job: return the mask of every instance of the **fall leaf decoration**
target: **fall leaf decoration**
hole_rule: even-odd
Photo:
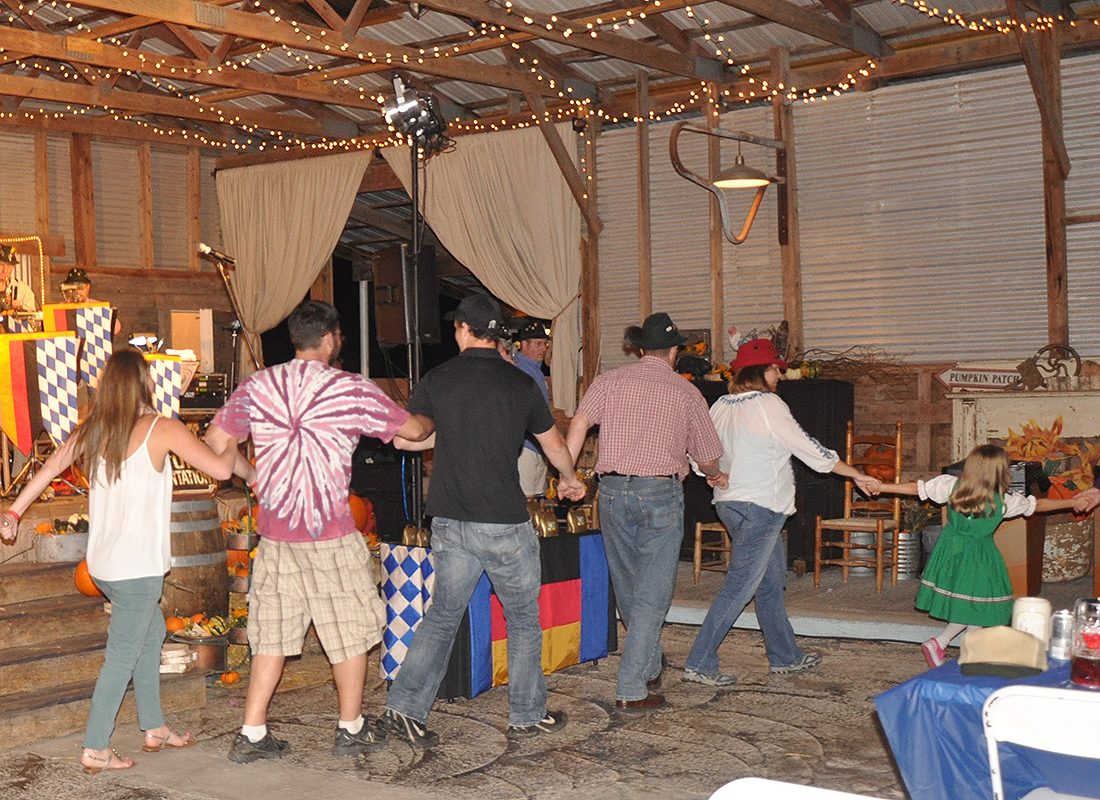
[[[1023,433],[1019,435],[1014,433],[1010,427],[1006,449],[1013,460],[1039,462],[1062,461],[1078,454],[1078,448],[1074,445],[1063,442],[1059,439],[1063,426],[1063,417],[1059,416],[1049,429],[1042,429],[1033,419],[1023,426]]]

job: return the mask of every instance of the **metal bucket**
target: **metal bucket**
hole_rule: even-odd
[[[228,579],[225,541],[215,499],[173,499],[171,511],[171,569],[166,578],[161,607],[167,615],[188,616],[201,612],[211,616],[225,616],[228,612]]]
[[[898,544],[898,580],[909,580],[916,579],[920,575],[922,550],[921,545],[921,536],[908,531],[903,531],[897,534]]]
[[[849,535],[850,544],[874,545],[877,539],[877,533],[873,531],[851,531]],[[848,551],[851,558],[858,558],[875,559],[875,549],[853,548]],[[849,567],[849,576],[860,576],[875,575],[875,567]]]

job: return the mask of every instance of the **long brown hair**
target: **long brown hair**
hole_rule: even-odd
[[[949,501],[950,508],[968,516],[990,516],[995,508],[995,497],[1002,495],[1008,491],[1010,486],[1010,477],[1009,473],[1010,459],[1003,447],[987,444],[975,447],[965,460],[962,473]]]
[[[752,391],[770,392],[765,376],[770,364],[745,366],[735,371],[729,382],[728,387],[730,394],[737,394]]]
[[[88,416],[75,432],[75,458],[83,457],[87,473],[92,477],[102,461],[106,468],[106,479],[109,484],[118,479],[133,430],[140,417],[153,410],[151,386],[148,363],[140,351],[128,346],[115,351],[108,361],[101,376],[96,396]]]

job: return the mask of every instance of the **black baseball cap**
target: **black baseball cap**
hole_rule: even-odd
[[[472,330],[500,333],[504,330],[503,314],[500,304],[494,299],[486,294],[479,293],[472,293],[463,299],[456,310],[445,315],[445,319],[468,323]]]

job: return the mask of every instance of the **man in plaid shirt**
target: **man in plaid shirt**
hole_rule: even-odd
[[[566,441],[575,460],[591,425],[600,425],[600,444],[596,470],[600,475],[600,522],[618,609],[627,629],[618,676],[616,707],[634,710],[657,708],[665,703],[663,695],[648,692],[659,685],[665,659],[658,638],[672,598],[683,531],[684,507],[682,481],[689,469],[688,455],[697,463],[711,485],[723,485],[725,479],[717,464],[724,451],[700,391],[673,370],[679,347],[686,341],[666,313],[651,314],[640,328],[634,325],[626,330],[626,343],[642,352],[641,360],[595,378],[571,422]]]

